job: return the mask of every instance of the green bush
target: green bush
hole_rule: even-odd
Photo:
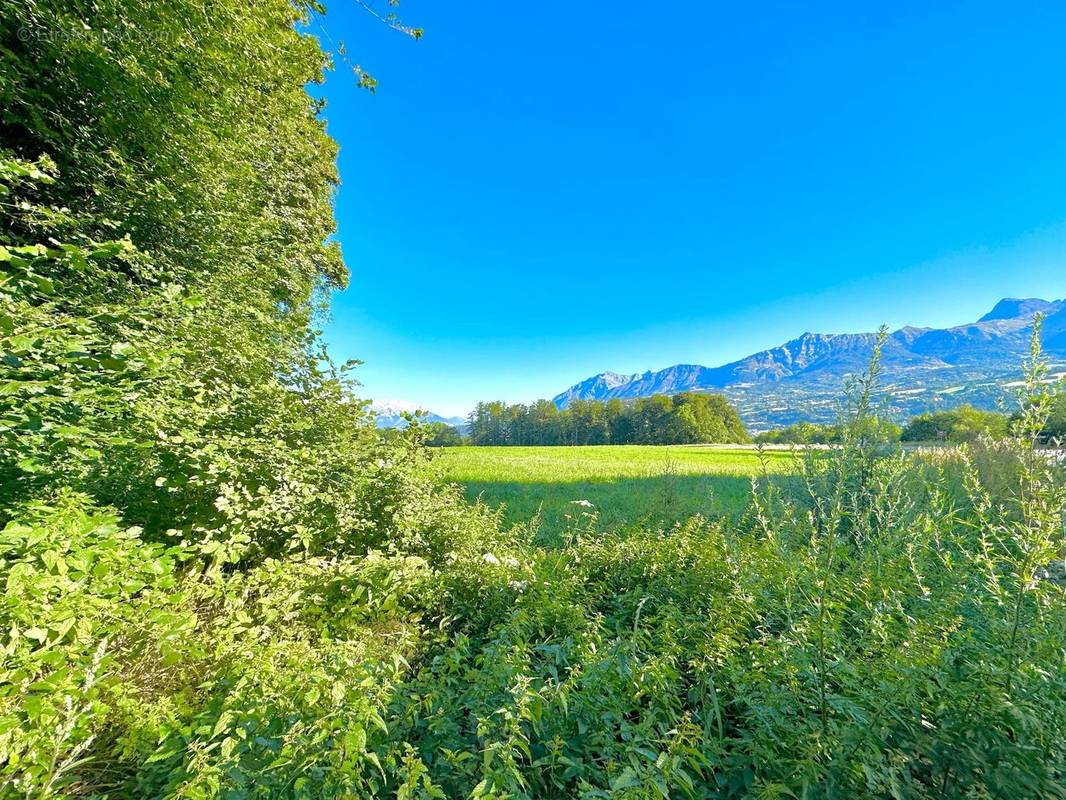
[[[426,424],[421,426],[425,444],[430,447],[454,447],[464,444],[464,439],[461,432],[458,428],[439,422]]]
[[[755,436],[755,442],[765,444],[828,444],[838,440],[839,434],[836,425],[826,425],[808,422],[799,422],[784,427],[762,432]]]
[[[926,442],[945,441],[955,443],[972,442],[983,436],[995,439],[1002,439],[1008,432],[1008,417],[1003,414],[978,410],[971,406],[965,405],[955,409],[921,414],[910,420],[903,430],[900,439],[905,442]]]
[[[1052,407],[1042,433],[1044,440],[1060,443],[1066,442],[1066,392],[1058,395]]]
[[[0,608],[0,626],[6,633],[0,677],[0,785],[3,796],[48,797],[80,784],[82,771],[91,760],[101,734],[134,692],[129,679],[152,678],[128,673],[124,668],[144,661],[156,674],[172,659],[194,626],[178,585],[177,567],[184,554],[181,547],[145,543],[138,528],[125,528],[115,514],[94,509],[84,497],[62,496],[53,505],[31,502],[0,533],[0,580],[6,588]]]
[[[823,424],[807,422],[799,422],[785,427],[760,433],[755,438],[756,443],[769,444],[838,444],[843,441],[844,433],[838,424]],[[871,439],[886,444],[899,441],[902,430],[894,422],[877,417],[871,417],[865,424]]]
[[[423,656],[444,616],[473,604],[492,612],[492,584],[506,608],[516,591],[483,557],[492,549],[509,559],[506,541],[495,534],[491,519],[453,499],[449,511],[435,512],[420,549],[447,567],[442,574],[424,556],[371,552],[343,557],[268,558],[256,567],[236,571],[202,570],[203,558],[194,548],[145,542],[139,529],[124,528],[114,513],[97,509],[84,497],[62,497],[52,506],[31,502],[0,532],[0,579],[7,588],[0,610],[0,626],[6,633],[0,684],[0,796],[43,797],[90,792],[149,797],[211,797],[223,794],[332,797],[344,792],[367,796],[383,791],[387,780],[379,754],[391,745],[388,707],[410,666]]]

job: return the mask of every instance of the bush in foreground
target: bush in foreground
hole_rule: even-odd
[[[1064,487],[1054,462],[1032,453],[1049,405],[1035,385],[1018,438],[998,447],[995,495],[982,475],[982,453],[958,449],[945,460],[890,452],[868,437],[861,412],[843,424],[842,446],[804,464],[802,493],[784,496],[776,483],[756,484],[747,514],[739,525],[696,518],[671,529],[597,535],[594,524],[576,524],[560,548],[534,548],[519,529],[504,537],[490,516],[439,493],[408,518],[412,535],[378,551],[271,558],[233,570],[207,569],[194,547],[154,544],[88,499],[71,495],[21,507],[3,532],[4,629],[8,631],[0,705],[5,792],[27,796],[84,795],[127,797],[647,797],[1062,797],[1066,733],[1066,603],[1047,566],[1062,558]]]

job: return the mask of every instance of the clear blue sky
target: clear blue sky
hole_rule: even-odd
[[[335,297],[327,339],[337,359],[359,358],[366,397],[408,399],[440,413],[463,413],[478,399],[526,401],[549,396],[596,372],[656,369],[680,362],[718,365],[809,331],[868,331],[880,324],[949,325],[973,320],[1003,296],[1065,296],[1066,282],[1066,3],[809,3],[624,2],[446,3],[404,0],[404,19],[426,29],[418,43],[378,25],[351,0],[333,0],[322,25],[381,84],[375,96],[359,89],[342,63],[324,86],[330,132],[340,143],[339,236],[352,276],[350,289]]]

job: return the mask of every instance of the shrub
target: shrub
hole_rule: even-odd
[[[0,533],[0,580],[6,588],[0,608],[0,626],[6,633],[0,679],[0,791],[4,796],[49,797],[84,784],[83,770],[95,750],[109,743],[100,740],[123,698],[131,691],[130,680],[153,681],[193,628],[194,618],[184,610],[175,570],[185,554],[182,547],[145,543],[139,529],[124,527],[115,513],[97,509],[84,497],[63,495],[52,504],[29,502]],[[153,665],[141,675],[130,674],[125,669],[139,661]]]
[[[827,444],[835,441],[838,437],[836,426],[807,422],[799,422],[784,427],[759,433],[755,438],[756,443],[771,444]]]
[[[1042,438],[1046,441],[1062,443],[1066,441],[1066,393],[1060,393],[1052,406],[1046,423],[1042,431]]]
[[[464,444],[464,440],[461,432],[457,427],[438,422],[422,425],[425,445],[431,447],[452,447]]]
[[[968,404],[958,408],[946,411],[931,412],[914,417],[904,428],[900,437],[903,442],[926,442],[945,441],[954,443],[973,442],[983,435],[995,439],[1001,439],[1007,434],[1008,418],[1005,414],[978,410]]]
[[[843,439],[843,432],[838,424],[823,424],[807,422],[799,422],[785,427],[760,433],[755,438],[756,443],[771,444],[839,444]],[[901,429],[894,422],[877,417],[871,417],[864,424],[871,438],[884,444],[900,441]]]

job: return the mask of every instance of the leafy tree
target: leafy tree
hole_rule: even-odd
[[[235,3],[188,3],[1,3],[6,24],[0,58],[5,200],[12,212],[3,216],[6,315],[12,320],[5,343],[7,443],[0,455],[9,500],[66,484],[126,510],[154,537],[176,527],[213,548],[226,538],[224,558],[239,558],[257,534],[238,520],[279,502],[289,479],[314,482],[298,451],[323,445],[320,465],[338,428],[347,431],[335,444],[365,453],[370,440],[361,406],[336,403],[345,389],[340,374],[321,364],[312,326],[323,293],[347,281],[332,233],[336,149],[303,86],[320,79],[329,58],[294,27],[307,21],[311,6],[277,0],[248,15]],[[360,485],[350,463],[336,468]]]
[[[405,559],[465,562],[491,547],[474,541],[495,536],[492,522],[420,476],[423,453],[410,437],[384,438],[374,427],[344,370],[327,361],[315,327],[330,291],[348,279],[332,234],[336,149],[305,86],[320,80],[331,60],[304,31],[318,4],[284,0],[0,1],[0,429],[0,624],[6,635],[0,671],[0,796],[212,796],[257,788],[261,796],[284,796],[313,764],[321,792],[366,796],[376,754],[348,738],[344,757],[331,748],[346,732],[371,729],[388,692],[365,688],[376,678],[361,670],[376,636],[354,620],[391,593],[392,581],[419,569]],[[352,617],[330,598],[305,599],[323,587],[360,583],[378,599]],[[322,625],[312,621],[318,602],[337,613]],[[366,555],[387,551],[375,567]]]
[[[524,443],[531,444],[557,445],[563,443],[563,415],[552,401],[542,399],[535,402],[528,410],[530,427]]]
[[[575,400],[567,409],[559,410],[550,401],[540,400],[530,406],[495,403],[478,403],[468,420],[471,443],[483,445],[532,445],[679,444],[751,441],[737,412],[723,396],[694,393],[682,393],[674,396],[663,395],[639,399],[628,406],[616,398],[606,403],[593,400]]]
[[[628,413],[624,402],[616,397],[606,402],[604,412],[608,430],[609,441],[613,444],[622,444],[632,442],[634,436],[632,415]]]
[[[1066,393],[1061,393],[1056,396],[1055,401],[1051,408],[1049,415],[1043,430],[1043,436],[1045,439],[1059,442],[1066,442]]]
[[[755,438],[755,442],[771,444],[826,444],[839,441],[840,435],[837,425],[827,425],[809,422],[798,422],[784,427],[760,433]]]
[[[709,443],[724,442],[743,443],[751,441],[750,437],[736,410],[722,394],[683,393],[675,397],[675,406],[691,409],[693,416],[697,423],[700,440]]]
[[[434,422],[420,426],[425,445],[432,447],[449,447],[463,445],[464,441],[461,431],[457,428],[442,422]]]
[[[610,431],[603,404],[596,401],[575,400],[564,415],[570,430],[570,443],[577,445],[600,445],[608,443]]]
[[[1007,434],[1008,420],[1006,415],[993,412],[981,411],[967,404],[956,409],[925,413],[915,417],[904,427],[900,439],[906,442],[930,442],[934,441],[963,442],[973,441],[983,435],[993,438],[1002,438]]]

